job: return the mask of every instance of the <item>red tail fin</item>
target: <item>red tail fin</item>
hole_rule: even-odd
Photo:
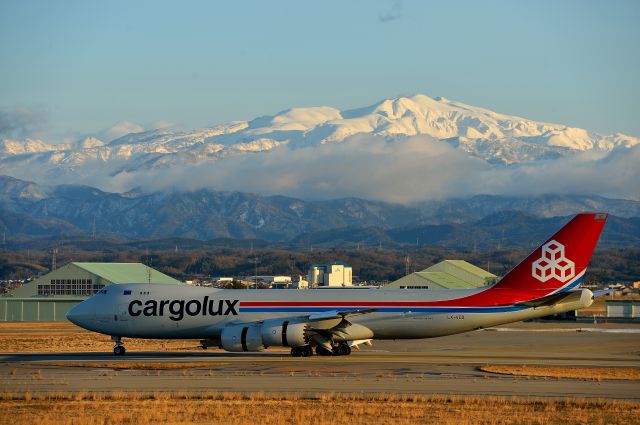
[[[581,282],[597,242],[607,218],[607,214],[601,213],[579,214],[538,248],[500,280],[496,285],[481,292],[458,299],[434,302],[429,305],[444,306],[485,307],[507,305],[534,300],[555,293],[568,290],[576,286]]]
[[[607,218],[607,214],[599,213],[577,214],[573,219],[538,248],[497,283],[492,289],[505,289],[521,292],[524,296],[528,292],[534,298],[571,289],[581,282]]]

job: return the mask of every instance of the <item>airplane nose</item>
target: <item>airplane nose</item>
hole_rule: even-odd
[[[65,315],[68,320],[76,325],[81,327],[85,327],[89,321],[93,319],[95,313],[89,305],[89,300],[85,300],[70,309]]]

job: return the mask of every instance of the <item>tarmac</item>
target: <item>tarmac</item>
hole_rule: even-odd
[[[640,400],[640,381],[626,380],[594,380],[520,377],[487,373],[477,369],[483,365],[526,365],[608,367],[640,367],[640,325],[597,326],[553,323],[535,323],[505,327],[434,339],[410,341],[374,341],[374,345],[354,352],[349,356],[294,358],[282,349],[260,353],[230,353],[219,350],[179,352],[128,352],[124,357],[116,357],[111,353],[0,353],[0,391],[173,391],[292,392],[299,393],[338,392],[401,393],[551,397],[577,397]],[[140,365],[150,367],[160,364],[188,363],[187,368],[163,370],[140,369]],[[131,364],[131,369],[114,369],[113,364]]]

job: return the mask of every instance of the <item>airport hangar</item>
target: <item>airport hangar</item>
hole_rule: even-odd
[[[137,282],[146,282],[175,284],[181,282],[141,263],[106,263],[72,262],[32,281],[0,297],[0,321],[66,321],[65,313],[73,306],[86,299],[107,285]]]
[[[489,272],[471,264],[463,260],[444,260],[428,268],[418,272],[414,272],[384,286],[385,289],[456,289],[479,288],[494,284],[499,277]]]

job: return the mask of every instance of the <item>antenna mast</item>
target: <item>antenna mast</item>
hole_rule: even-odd
[[[56,247],[52,249],[52,271],[55,270],[56,270],[56,256],[58,252],[58,248]]]
[[[254,289],[257,289],[257,270],[258,258],[256,257],[254,257],[254,267],[255,265],[254,274]]]

